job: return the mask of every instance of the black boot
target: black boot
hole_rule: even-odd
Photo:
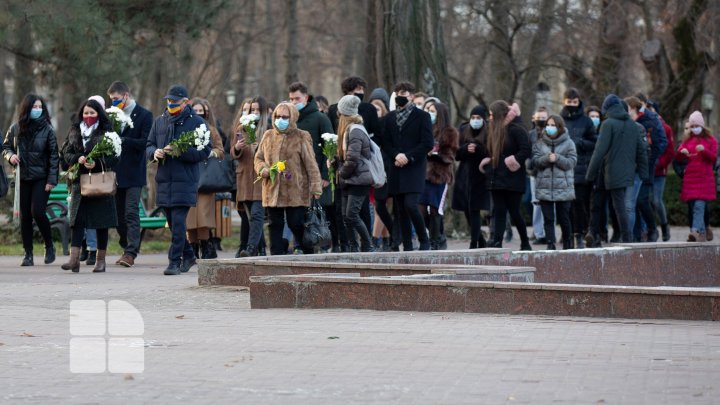
[[[79,259],[82,263],[83,262],[87,261],[89,255],[89,251],[88,253],[86,242],[83,240],[81,247],[80,255]]]
[[[51,245],[45,247],[45,255],[44,262],[45,264],[49,264],[53,263],[56,259],[56,254],[55,250],[54,245],[51,244]]]
[[[664,242],[665,242],[669,241],[671,237],[670,232],[670,230],[668,224],[661,224],[662,240]]]
[[[575,248],[578,249],[584,249],[585,247],[585,242],[582,234],[575,234]]]
[[[573,249],[573,242],[571,238],[569,237],[564,239],[563,240],[563,250],[568,250]]]
[[[257,248],[249,244],[248,245],[246,249],[241,251],[239,257],[247,257],[256,256],[257,254]]]
[[[200,257],[200,244],[198,243],[192,243],[191,246],[193,250],[195,257],[198,258]]]
[[[469,247],[469,249],[477,249],[478,247],[478,242],[476,241],[471,241]]]
[[[96,264],[97,256],[97,251],[89,251],[88,257],[86,261],[86,264],[89,265],[94,265]]]
[[[478,242],[478,248],[485,248],[487,247],[487,243],[481,231],[480,236],[480,238]]]
[[[34,266],[34,262],[33,253],[34,252],[26,250],[25,253],[21,266]]]
[[[548,242],[547,247],[546,251],[547,250],[556,250],[556,246],[554,242]]]
[[[201,257],[199,258],[205,259],[209,259],[209,245],[207,240],[200,240],[199,242],[200,256],[198,256],[196,253],[196,257]]]
[[[392,250],[392,245],[391,238],[389,237],[383,237],[382,240],[382,251],[384,252],[388,252]]]
[[[207,259],[214,259],[218,257],[215,245],[211,240],[207,240]]]

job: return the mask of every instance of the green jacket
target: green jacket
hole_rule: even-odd
[[[643,127],[632,120],[622,105],[614,105],[608,109],[605,120],[600,129],[600,134],[586,174],[586,180],[593,182],[598,175],[600,170],[603,170],[606,190],[625,188],[633,184],[637,172],[643,180],[648,176],[647,143],[645,131]]]

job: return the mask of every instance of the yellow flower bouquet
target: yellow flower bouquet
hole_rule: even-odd
[[[279,161],[272,165],[269,170],[269,178],[272,184],[274,184],[276,180],[278,174],[283,175],[288,181],[292,177],[291,173],[286,171],[286,161]],[[258,175],[255,182],[262,180],[262,175]]]

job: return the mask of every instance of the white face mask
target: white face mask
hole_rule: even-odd
[[[703,129],[702,127],[693,127],[692,129],[691,127],[691,132],[695,135],[700,135],[702,133]]]

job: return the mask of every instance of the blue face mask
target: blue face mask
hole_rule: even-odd
[[[437,113],[433,112],[429,112],[429,114],[431,119],[431,123],[434,124],[436,123],[437,117]]]
[[[548,135],[552,137],[553,136],[557,135],[558,129],[557,131],[557,127],[551,126],[546,126],[545,130]]]
[[[469,123],[472,129],[477,130],[482,128],[484,124],[484,120],[480,119],[471,119]]]
[[[287,119],[277,118],[274,123],[278,130],[282,132],[283,131],[287,130],[289,126],[289,120]]]
[[[38,119],[42,116],[43,112],[42,108],[38,109],[34,108],[30,110],[30,118],[34,120]]]
[[[295,104],[296,109],[299,111],[300,111],[306,106],[305,104],[301,102],[302,103]]]
[[[600,124],[600,118],[598,117],[592,117],[591,120],[594,126],[595,127],[597,128]]]

